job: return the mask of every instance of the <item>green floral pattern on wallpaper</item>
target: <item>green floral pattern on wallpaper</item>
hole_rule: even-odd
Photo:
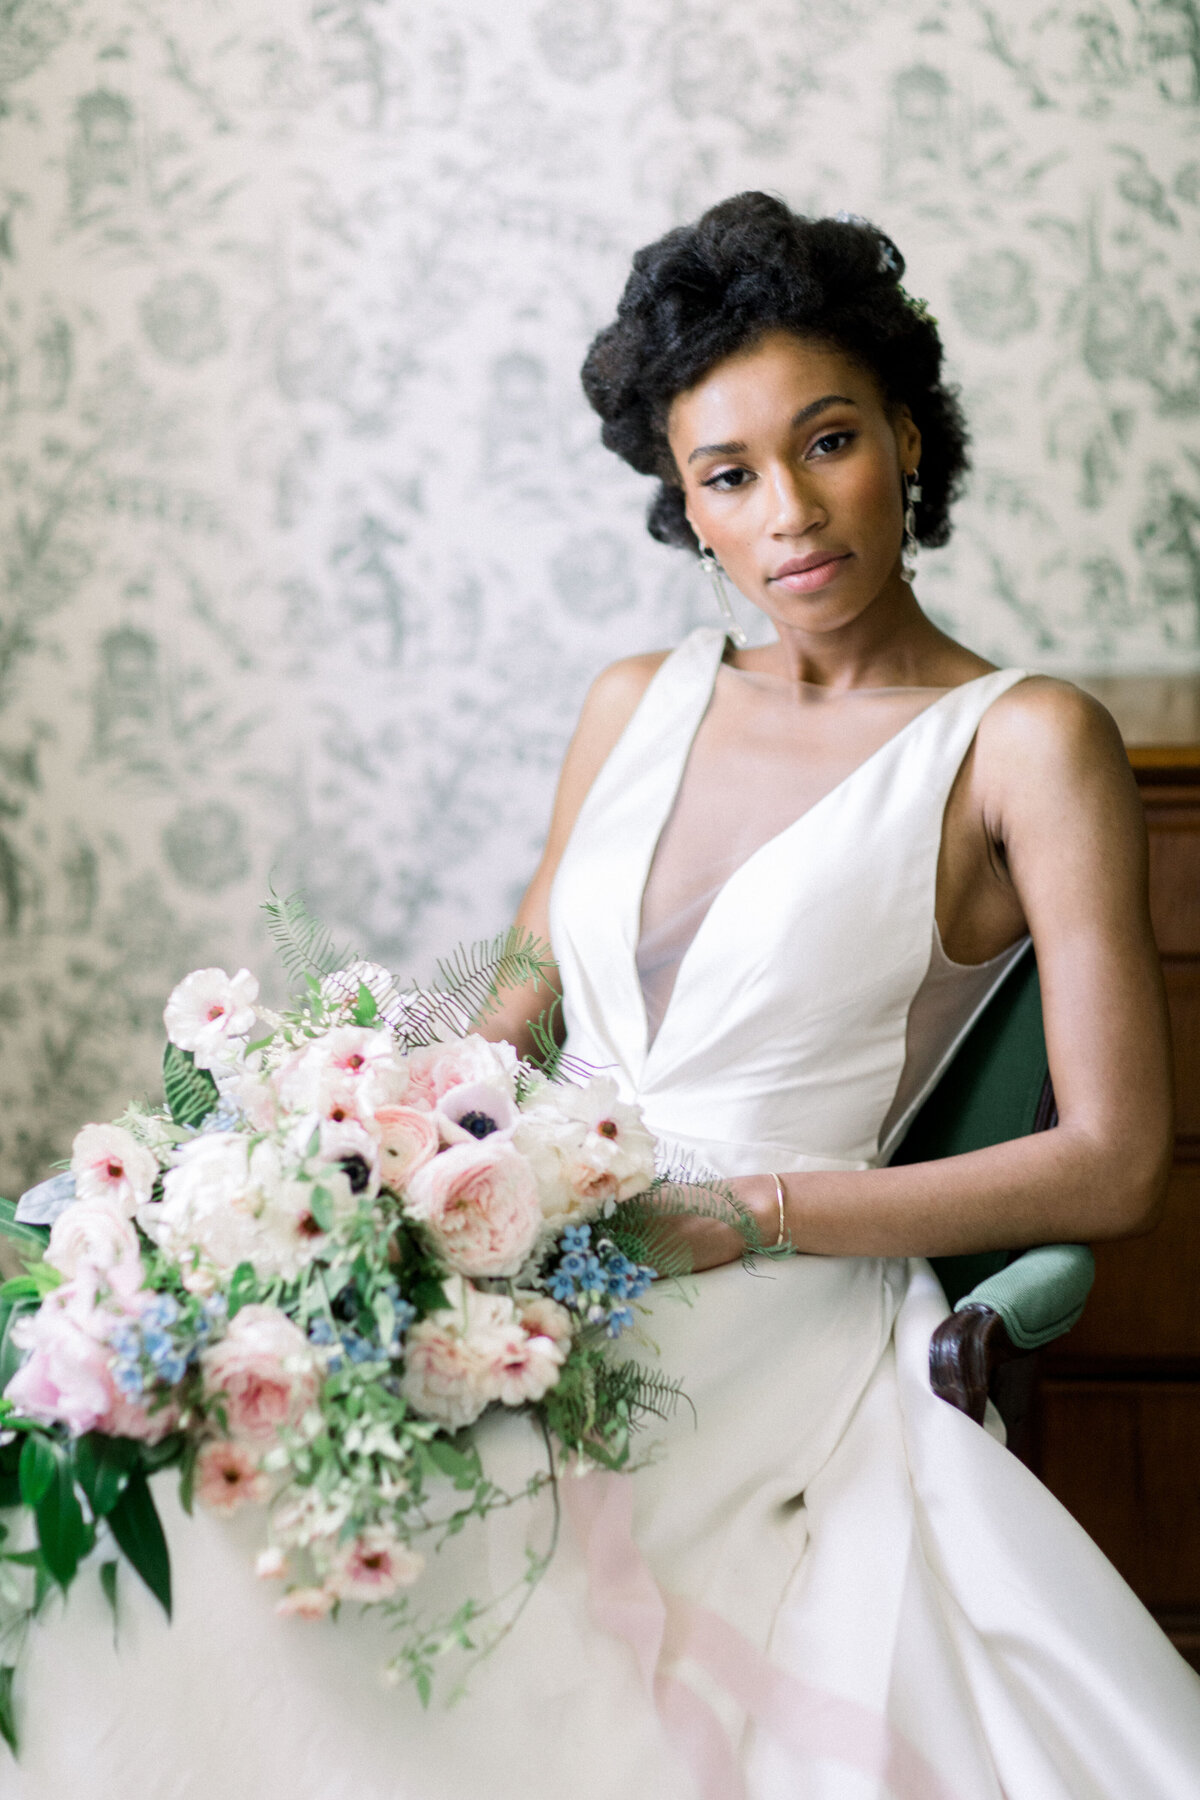
[[[612,656],[673,641],[709,610],[698,571],[645,538],[641,484],[602,453],[575,379],[584,345],[612,308],[631,248],[728,191],[766,185],[809,211],[847,208],[879,218],[909,256],[910,284],[941,318],[977,433],[976,471],[953,546],[925,559],[919,587],[935,614],[992,658],[1051,668],[1194,668],[1200,644],[1200,0],[743,0],[446,0],[0,0],[0,950],[0,1192],[64,1152],[75,1125],[154,1079],[159,1010],[168,985],[197,961],[267,962],[256,906],[268,883],[306,886],[318,911],[346,937],[403,969],[504,921],[537,853],[558,759],[586,681]]]

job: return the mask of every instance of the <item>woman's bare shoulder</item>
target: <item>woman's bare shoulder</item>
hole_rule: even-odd
[[[1045,826],[1066,833],[1107,822],[1111,831],[1123,820],[1134,843],[1143,832],[1142,811],[1128,757],[1114,719],[1099,701],[1067,680],[1041,675],[1025,678],[1004,693],[989,708],[979,726],[974,763],[984,809],[993,819],[1042,821]]]
[[[664,651],[645,653],[621,659],[605,668],[594,680],[584,702],[570,754],[580,759],[594,774],[615,744],[636,710],[655,675],[670,653]]]
[[[1066,679],[1044,675],[1031,675],[1013,685],[990,706],[981,723],[979,735],[980,748],[1000,759],[1036,767],[1048,759],[1052,765],[1064,770],[1072,766],[1094,770],[1098,763],[1128,765],[1121,738],[1113,717],[1099,701]]]

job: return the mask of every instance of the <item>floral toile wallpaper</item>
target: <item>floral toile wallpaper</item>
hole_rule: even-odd
[[[944,329],[977,433],[976,471],[953,546],[924,560],[919,588],[934,614],[991,657],[1057,669],[1195,668],[1200,652],[1200,0],[669,0],[0,0],[0,1192],[13,1191],[66,1149],[75,1126],[154,1082],[164,992],[197,962],[269,964],[258,906],[267,886],[306,886],[317,911],[349,941],[410,973],[456,941],[503,925],[536,857],[560,753],[588,678],[614,655],[671,642],[710,610],[698,570],[644,535],[642,484],[603,453],[575,376],[588,337],[611,313],[632,248],[729,191],[764,185],[806,210],[869,213],[895,235]]]

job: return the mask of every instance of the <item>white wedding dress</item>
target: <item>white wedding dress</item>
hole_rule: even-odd
[[[663,1454],[631,1477],[566,1479],[559,1553],[518,1623],[451,1710],[378,1684],[386,1635],[367,1618],[315,1625],[275,1617],[273,1591],[250,1574],[261,1521],[179,1516],[170,1474],[155,1481],[172,1547],[177,1598],[172,1626],[125,1571],[117,1641],[93,1575],[34,1634],[20,1697],[26,1743],[21,1765],[0,1767],[0,1795],[26,1800],[622,1800],[1192,1800],[1200,1790],[1200,1683],[1089,1539],[997,1440],[931,1394],[927,1345],[946,1303],[925,1261],[801,1257],[748,1272],[733,1264],[698,1277],[693,1305],[657,1288],[648,1330],[692,1401],[658,1432]],[[940,826],[950,786],[986,707],[1022,675],[1002,670],[942,694],[728,876],[694,929],[652,1043],[636,961],[646,879],[722,664],[721,634],[699,631],[666,660],[584,804],[555,885],[551,921],[573,1054],[615,1073],[661,1137],[720,1173],[871,1167],[904,1069],[908,1012],[929,968]],[[525,1536],[544,1543],[551,1512],[545,1497],[453,1545],[425,1577],[445,1592],[499,1590],[520,1570]],[[522,1419],[492,1425],[487,1449],[496,1478],[514,1487],[543,1459],[539,1439]]]

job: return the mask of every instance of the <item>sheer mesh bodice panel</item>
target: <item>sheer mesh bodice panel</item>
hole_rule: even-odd
[[[637,969],[646,1010],[648,1041],[653,1041],[668,1007],[682,960],[719,891],[742,864],[827,796],[948,689],[928,687],[831,689],[723,664],[719,669],[709,704],[692,743],[675,801],[657,844],[642,902]],[[991,986],[1005,957],[1015,960],[1025,940],[983,965],[960,965],[947,958],[934,923],[929,970],[912,1004],[903,1073],[882,1136],[887,1137],[933,1077],[942,1053]]]

